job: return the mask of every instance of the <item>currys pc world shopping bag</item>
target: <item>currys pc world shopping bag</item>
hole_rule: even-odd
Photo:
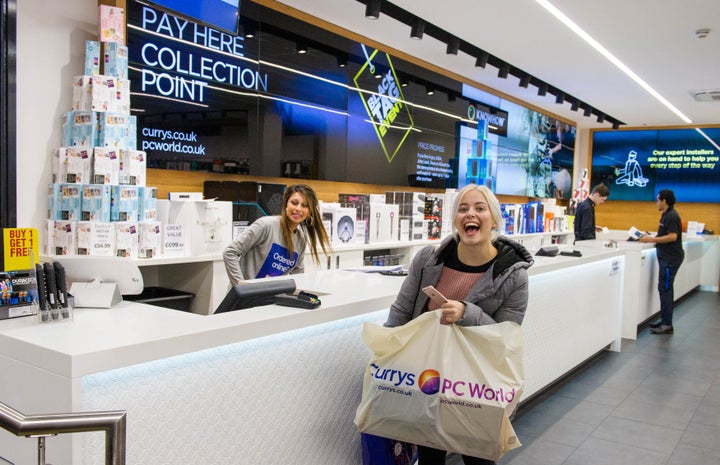
[[[355,423],[361,432],[390,438],[466,455],[497,460],[507,452],[521,445],[508,418],[519,403],[524,382],[523,355],[524,338],[521,326],[513,322],[504,322],[492,325],[467,327],[440,324],[440,311],[428,312],[400,327],[388,328],[369,323],[363,324],[362,339],[374,354],[365,371],[361,403],[356,410]]]

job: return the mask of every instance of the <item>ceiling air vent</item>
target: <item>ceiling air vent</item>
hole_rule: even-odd
[[[707,90],[703,91],[697,91],[693,92],[694,97],[696,101],[701,102],[720,102],[720,90]]]

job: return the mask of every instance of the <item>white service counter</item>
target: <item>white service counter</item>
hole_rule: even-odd
[[[637,327],[652,318],[659,312],[660,305],[658,290],[658,269],[655,244],[627,241],[627,231],[611,231],[603,234],[598,234],[597,240],[580,241],[575,244],[576,249],[616,247],[626,253],[626,268],[624,288],[622,327],[622,338],[637,339]],[[674,296],[676,301],[696,288],[718,292],[718,285],[720,269],[720,241],[718,236],[683,236],[683,245],[685,257],[676,277],[674,287]]]
[[[382,324],[404,278],[337,270],[294,275],[298,288],[321,293],[322,307],[313,310],[268,306],[209,316],[126,302],[111,309],[76,309],[73,321],[40,325],[33,317],[0,321],[0,400],[26,414],[103,410],[127,410],[127,464],[228,463],[300,463],[357,465],[360,461],[359,436],[352,421],[361,393],[361,376],[370,355],[359,337],[363,321]],[[530,271],[530,301],[524,325],[526,337],[526,399],[607,346],[619,347],[625,255],[621,250],[599,248],[586,250],[582,257],[540,257]],[[104,438],[100,432],[52,437],[47,440],[47,461],[58,464],[103,464]],[[33,463],[37,456],[35,440],[14,437],[4,431],[0,433],[1,454],[15,463]]]

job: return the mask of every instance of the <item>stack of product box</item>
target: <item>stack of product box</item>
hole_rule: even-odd
[[[338,199],[341,206],[345,208],[355,208],[357,221],[360,229],[364,229],[364,233],[363,242],[367,244],[398,241],[400,237],[399,224],[399,208],[397,205],[387,204],[385,195],[379,194],[339,194]]]
[[[428,223],[425,219],[425,208],[426,194],[421,192],[387,191],[385,195],[385,203],[390,204],[398,205],[399,211],[399,240],[402,241],[427,239]]]
[[[124,34],[124,9],[105,5],[99,5],[99,41],[86,40],[84,74],[73,79],[72,109],[62,117],[62,141],[53,158],[53,181],[48,190],[48,238],[46,252],[50,255],[89,255],[152,258],[160,251],[160,225],[157,221],[157,187],[146,187],[146,153],[137,150],[136,132],[136,118],[130,114],[130,82],[128,78],[128,55]]]
[[[524,204],[513,204],[505,203],[501,204],[501,209],[505,222],[505,230],[501,231],[504,235],[537,233],[550,232],[563,232],[568,231],[568,222],[564,207],[557,206],[555,199],[546,199],[541,202],[537,201]]]

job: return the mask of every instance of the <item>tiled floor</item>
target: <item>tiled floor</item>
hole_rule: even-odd
[[[674,316],[675,335],[652,335],[647,327],[642,329],[636,341],[624,340],[621,352],[604,352],[542,399],[521,411],[513,424],[523,446],[507,454],[498,464],[505,465],[701,465],[720,464],[720,294],[698,290],[676,304]]]

